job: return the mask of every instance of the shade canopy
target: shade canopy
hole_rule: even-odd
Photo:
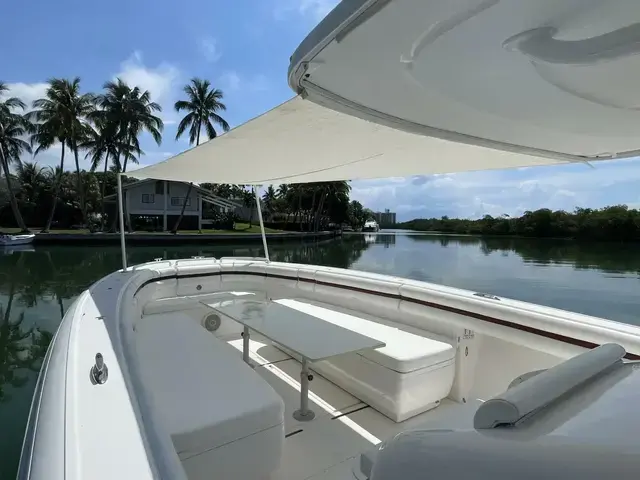
[[[192,182],[203,182],[259,185],[263,184],[300,183],[390,177],[555,164],[564,160],[534,156],[464,144],[405,132],[332,110],[303,99],[298,96],[217,138],[162,162],[131,172],[128,176]]]

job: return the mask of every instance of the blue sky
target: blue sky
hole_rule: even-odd
[[[150,90],[153,96],[164,108],[165,131],[163,145],[158,148],[148,137],[142,140],[147,155],[141,159],[141,165],[153,164],[189,147],[187,138],[174,141],[177,116],[171,105],[181,97],[181,87],[193,76],[205,77],[225,92],[226,118],[233,127],[292,97],[285,79],[289,56],[308,32],[337,2],[333,0],[184,0],[177,2],[165,0],[113,0],[107,4],[75,0],[40,1],[34,2],[9,2],[3,6],[3,15],[11,20],[0,29],[0,79],[10,84],[14,94],[29,102],[43,95],[46,78],[80,76],[84,90],[97,92],[106,80],[120,76],[128,82]],[[352,182],[352,197],[375,210],[387,208],[397,212],[400,220],[424,216],[442,216],[478,217],[482,215],[519,214],[526,210],[545,207],[570,210],[577,206],[597,207],[619,203],[640,207],[640,160],[623,160],[596,165],[595,170],[583,165],[575,165],[409,178],[399,178]],[[40,165],[57,164],[60,150],[53,149],[35,158]]]

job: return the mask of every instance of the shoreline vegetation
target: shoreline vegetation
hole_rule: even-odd
[[[216,231],[212,230],[194,231],[185,230],[175,234],[168,232],[147,232],[143,231],[125,232],[126,244],[139,246],[190,245],[208,246],[222,244],[242,244],[249,243],[254,244],[262,248],[262,233],[241,231]],[[86,230],[67,230],[57,231],[53,230],[47,233],[36,233],[32,244],[36,246],[46,245],[77,246],[120,245],[120,232],[90,232]],[[310,241],[315,243],[322,240],[330,240],[340,236],[340,231],[332,231],[307,232],[289,231],[271,231],[265,233],[267,239],[270,244],[276,243],[295,242],[302,244]],[[9,250],[19,250],[30,246],[0,247],[0,254]]]
[[[451,218],[444,216],[440,218],[416,219],[395,224],[394,228],[443,234],[474,235],[491,236],[606,241],[640,241],[640,210],[631,208],[626,205],[615,205],[597,209],[585,208],[576,208],[573,212],[545,210],[526,211],[521,217],[512,217],[505,215],[494,217],[487,215],[480,219],[475,220]]]
[[[90,232],[116,232],[119,226],[116,204],[105,199],[116,192],[117,174],[123,174],[144,155],[140,140],[143,135],[150,137],[158,146],[162,145],[164,125],[161,115],[162,107],[153,101],[152,93],[118,79],[106,82],[99,93],[82,92],[80,77],[70,79],[54,78],[48,80],[45,95],[29,105],[12,95],[8,85],[0,81],[0,167],[0,231],[52,233],[73,230],[74,235],[86,230]],[[350,185],[347,181],[269,186],[262,196],[261,204],[267,230],[276,233],[282,231],[317,232],[349,224],[356,230],[373,214],[358,202],[349,200]],[[187,134],[190,146],[196,146],[205,140],[215,140],[219,130],[226,132],[231,127],[222,116],[227,108],[223,101],[225,95],[206,80],[194,78],[183,88],[184,99],[174,102],[175,111],[184,115],[177,127],[175,140]],[[251,210],[250,218],[240,218],[233,212],[219,211],[207,203],[203,210],[203,216],[217,233],[256,233],[253,215],[255,199],[251,186],[206,183],[198,185],[219,197],[235,200]],[[141,231],[150,232],[158,229],[149,218],[132,218],[130,226],[125,214],[126,232]],[[60,152],[59,165],[54,168],[37,165],[38,155],[43,151]],[[186,201],[175,224],[167,226],[170,232],[177,235],[182,223]],[[81,159],[89,163],[89,170],[80,168]],[[123,176],[123,184],[138,181]],[[73,171],[66,169],[71,159]],[[193,185],[189,184],[187,198]]]

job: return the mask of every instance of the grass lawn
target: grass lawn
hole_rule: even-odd
[[[226,230],[204,229],[200,232],[203,234],[232,234],[245,233],[258,234],[260,233],[260,229],[259,225],[253,225],[250,227],[248,223],[236,223],[234,230]],[[51,229],[49,233],[54,234],[86,234],[91,233],[86,229]],[[0,233],[14,234],[19,233],[20,229],[18,228],[6,228],[0,227]],[[178,234],[199,234],[198,230],[179,230]],[[284,231],[275,229],[265,228],[265,233],[280,233]],[[166,234],[166,232],[156,232],[138,231],[132,233],[151,234]],[[39,232],[41,228],[31,227],[31,231],[35,233]]]

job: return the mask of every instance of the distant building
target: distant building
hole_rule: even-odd
[[[381,227],[388,226],[396,224],[396,212],[390,212],[388,208],[383,212],[375,212],[374,215],[376,221]]]
[[[234,211],[242,221],[250,217],[257,218],[252,212],[255,208],[245,207],[238,199],[225,199],[214,195],[209,191],[193,185],[188,197],[186,195],[189,190],[189,184],[183,182],[156,180],[149,179],[123,185],[124,199],[124,211],[128,221],[136,223],[137,219],[142,218],[152,223],[157,230],[171,230],[178,218],[185,202],[184,216],[179,227],[183,229],[202,229],[210,222],[203,217],[203,203],[212,204],[217,211]],[[116,203],[116,194],[105,197],[106,202]]]

